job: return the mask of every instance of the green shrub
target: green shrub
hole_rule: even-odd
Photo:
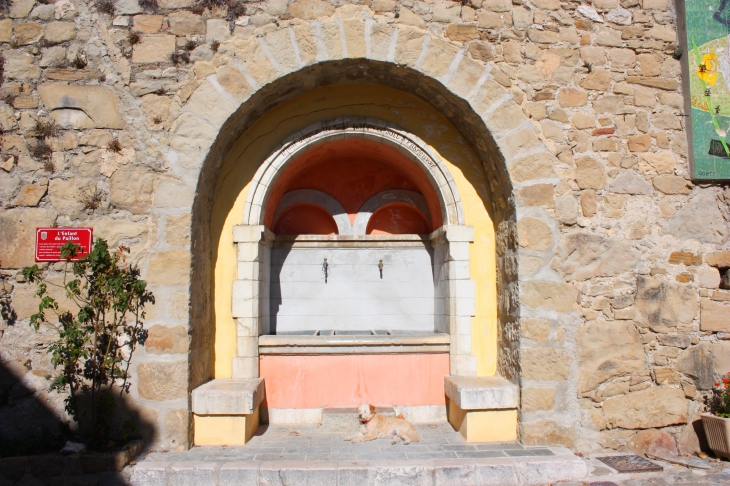
[[[61,246],[61,253],[66,262],[64,284],[59,286],[64,288],[66,296],[79,310],[75,313],[59,310],[58,302],[48,294],[48,285],[37,265],[23,269],[23,274],[28,281],[38,285],[37,295],[40,299],[38,312],[32,315],[30,322],[37,332],[41,323],[46,323],[46,312],[53,312],[58,318],[58,340],[50,344],[48,350],[53,366],[61,372],[51,381],[50,390],[69,395],[65,401],[65,409],[79,425],[79,429],[89,448],[99,447],[110,433],[112,416],[116,402],[112,394],[118,389],[120,396],[129,390],[130,384],[128,371],[133,353],[138,345],[143,345],[147,334],[143,321],[145,315],[144,306],[155,302],[154,296],[146,288],[146,282],[139,278],[139,268],[126,262],[125,253],[130,252],[125,246],[110,254],[106,240],[96,239],[91,252],[74,263],[70,261],[78,255],[79,247],[71,242]]]

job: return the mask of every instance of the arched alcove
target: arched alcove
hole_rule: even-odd
[[[514,227],[516,218],[507,164],[493,137],[478,114],[474,112],[468,102],[451,92],[441,83],[410,68],[373,60],[347,59],[318,63],[282,77],[256,91],[224,124],[210,149],[201,169],[193,212],[193,264],[191,306],[191,330],[193,346],[191,350],[191,388],[212,378],[215,374],[214,327],[210,324],[216,321],[212,291],[215,279],[212,264],[217,258],[217,236],[211,232],[212,225],[222,225],[212,213],[214,200],[229,207],[233,206],[237,194],[222,194],[217,189],[226,175],[223,166],[237,140],[268,111],[318,87],[340,86],[367,87],[365,91],[378,86],[403,92],[430,106],[454,128],[457,141],[473,150],[477,163],[488,176],[480,188],[485,206],[496,231],[497,261],[497,284],[499,288],[497,346],[499,355],[497,365],[500,374],[512,379],[517,377],[517,332],[510,329],[516,328],[516,293],[517,277],[514,251],[515,245]],[[366,97],[355,95],[351,98],[339,100],[339,104],[373,108]],[[270,145],[259,150],[262,160],[281,142],[272,136]],[[387,95],[379,104],[381,108],[389,109]],[[277,132],[270,129],[262,131],[260,137]],[[296,127],[299,116],[287,120]],[[429,127],[425,123],[420,131],[425,134]],[[410,107],[395,104],[394,109]],[[266,145],[260,138],[256,144]]]
[[[443,97],[454,97],[420,74],[395,66],[367,61],[338,61],[304,69],[302,75],[319,80],[314,84],[328,87],[307,89],[292,85],[285,76],[256,93],[247,113],[242,113],[248,102],[224,126],[207,159],[201,175],[194,213],[194,246],[201,258],[194,260],[194,281],[201,281],[199,289],[193,284],[193,320],[194,348],[191,354],[192,380],[202,384],[206,379],[235,376],[232,365],[224,365],[223,355],[231,356],[256,344],[234,336],[242,323],[227,315],[222,303],[231,299],[231,291],[224,288],[242,267],[220,270],[221,266],[231,266],[221,260],[232,252],[233,240],[225,232],[233,208],[239,207],[240,221],[262,222],[267,213],[258,212],[256,217],[246,216],[246,196],[249,205],[263,207],[254,187],[257,171],[265,171],[266,161],[276,154],[283,141],[290,143],[302,138],[302,131],[314,123],[323,123],[335,116],[371,118],[389,123],[397,130],[400,121],[406,121],[405,133],[418,138],[425,137],[426,156],[438,161],[445,153],[450,165],[456,159],[460,183],[469,186],[469,207],[478,208],[470,217],[480,219],[474,244],[477,260],[474,267],[478,272],[476,296],[477,316],[463,322],[476,333],[451,345],[467,351],[462,362],[476,360],[475,374],[491,375],[498,371],[508,377],[515,376],[515,334],[503,330],[513,325],[515,318],[512,298],[497,300],[497,284],[515,284],[514,265],[504,263],[511,257],[513,213],[502,189],[509,186],[505,168],[494,171],[489,167],[502,157],[485,127],[478,137],[474,127],[484,123],[457,99],[442,112],[432,105]],[[384,74],[392,70],[415,83],[412,92],[422,94],[433,103],[427,103],[410,93],[388,87]],[[455,203],[452,210],[447,202],[440,209],[442,221],[460,222]],[[357,71],[360,78],[356,85],[340,74]],[[448,114],[462,127],[469,118],[475,123],[465,128],[469,138],[449,119]],[[258,358],[252,352],[249,359],[249,369]],[[459,105],[466,111],[458,116],[453,107]],[[434,92],[423,92],[423,86],[430,84]],[[311,107],[319,100],[325,100],[316,110]],[[379,84],[360,84],[359,81],[375,81]],[[434,216],[429,204],[426,217]],[[265,114],[259,107],[268,104]],[[233,133],[242,134],[236,142]],[[443,189],[443,184],[435,183],[436,188]],[[278,95],[271,92],[275,84]],[[447,126],[448,132],[438,133]],[[380,209],[376,206],[370,216]],[[339,75],[331,71],[341,69]],[[367,232],[367,222],[362,231]]]

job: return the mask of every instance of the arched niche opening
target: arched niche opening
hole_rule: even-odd
[[[493,376],[502,362],[513,361],[515,342],[502,348],[500,340],[514,338],[504,336],[499,324],[514,319],[508,311],[498,316],[498,305],[510,311],[511,299],[497,300],[497,285],[504,274],[508,285],[514,277],[497,254],[497,244],[509,249],[511,235],[508,198],[496,191],[504,174],[488,174],[484,168],[499,162],[499,154],[489,152],[492,161],[482,158],[482,153],[462,131],[464,120],[474,120],[469,116],[457,121],[449,104],[437,109],[446,93],[431,90],[430,104],[420,98],[421,87],[413,87],[418,96],[384,86],[387,81],[365,77],[383,84],[337,84],[312,89],[276,83],[281,90],[267,109],[257,113],[255,108],[226,128],[241,135],[226,146],[222,140],[214,146],[209,166],[219,176],[212,182],[209,175],[201,176],[200,203],[209,206],[196,206],[196,218],[211,218],[203,233],[197,232],[196,242],[210,245],[210,259],[202,252],[194,267],[206,269],[209,280],[200,289],[208,294],[208,317],[198,330],[202,334],[215,330],[206,342],[214,344],[208,362],[210,379],[291,374],[303,364],[298,362],[288,368],[266,369],[259,326],[254,332],[251,320],[234,316],[231,304],[238,280],[259,278],[261,269],[254,260],[241,260],[248,250],[257,252],[272,242],[272,228],[266,226],[269,199],[277,179],[261,177],[270,168],[279,170],[274,161],[279,151],[287,149],[289,162],[317,146],[307,128],[317,131],[330,120],[356,118],[370,120],[396,137],[422,141],[409,149],[411,162],[417,163],[418,153],[433,162],[419,168],[439,196],[437,212],[431,209],[424,194],[422,207],[408,203],[435,227],[434,218],[441,214],[441,224],[427,238],[450,243],[470,260],[452,270],[474,282],[472,309],[462,309],[467,314],[448,323],[448,341],[427,344],[446,359],[438,364],[423,357],[424,353],[410,353],[408,362],[391,363],[391,354],[362,358],[364,374],[349,390],[351,400],[381,402],[393,396],[365,397],[368,385],[384,375],[377,373],[387,361],[394,382],[380,389],[422,389],[420,397],[399,397],[414,406],[444,406],[443,376],[449,374]],[[358,218],[365,204],[352,221],[346,210],[327,210],[340,230],[337,215],[345,216],[353,229],[360,224],[363,236],[373,232],[378,211],[394,211],[403,202],[375,203],[367,219]],[[328,404],[319,402],[286,404],[295,393],[275,389],[267,379],[266,394],[270,406],[314,409]],[[296,188],[281,195],[270,224],[276,225],[276,219],[302,203],[295,201],[285,209],[280,204],[288,194],[312,189]],[[300,153],[292,153],[291,146],[305,136],[309,141]],[[483,147],[496,146],[487,131],[479,142]],[[204,354],[206,340],[194,341],[195,352]],[[460,235],[448,229],[474,227],[472,236],[468,229]],[[261,94],[260,104],[272,100],[270,92]],[[451,201],[439,192],[453,187]],[[191,355],[192,367],[206,363]],[[193,297],[193,315],[202,309]],[[339,368],[329,363],[321,369],[328,372]],[[338,130],[362,130],[351,125]],[[300,389],[311,388],[312,383],[304,383]],[[330,203],[322,201],[316,206],[327,207]],[[439,87],[426,80],[429,89]],[[444,180],[434,180],[440,171]],[[319,66],[326,72],[331,66]],[[450,181],[444,174],[453,174]]]
[[[469,198],[479,201],[492,234],[476,239],[491,240],[492,252],[480,252],[485,261],[479,263],[480,268],[497,268],[491,302],[482,305],[493,317],[478,319],[483,330],[471,343],[477,358],[479,375],[499,374],[513,381],[518,377],[518,349],[515,246],[515,210],[507,164],[479,114],[475,113],[466,101],[448,90],[438,81],[409,68],[371,60],[353,59],[318,63],[282,77],[256,91],[223,125],[202,166],[193,211],[193,258],[190,319],[191,323],[190,386],[195,387],[213,378],[232,376],[230,356],[236,354],[236,324],[229,312],[231,295],[229,282],[235,278],[235,268],[224,261],[234,246],[228,229],[242,218],[245,193],[255,173],[269,154],[285,139],[307,125],[336,116],[360,115],[377,117],[403,126],[423,138],[458,166],[458,172],[474,189],[475,195]]]
[[[249,251],[239,251],[262,268],[258,290],[242,283],[233,294],[234,318],[258,318],[258,335],[301,335],[305,336],[426,334],[447,333],[448,299],[444,241],[433,239],[446,216],[459,224],[460,203],[457,189],[447,184],[454,181],[441,162],[427,155],[423,142],[412,135],[403,135],[394,127],[380,121],[354,118],[330,120],[304,129],[300,138],[282,146],[263,165],[250,189],[249,222],[263,222],[263,228],[274,230],[255,256]],[[256,296],[260,299],[259,316],[251,316],[244,308],[238,316],[236,302],[247,301]],[[260,209],[253,201],[258,198],[262,200]],[[281,348],[285,343],[279,339],[276,343]],[[456,209],[450,216],[448,206]],[[253,244],[243,240],[239,245]]]

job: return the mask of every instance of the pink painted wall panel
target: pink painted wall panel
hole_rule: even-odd
[[[356,355],[304,356],[260,356],[260,376],[264,378],[267,405],[271,408],[298,408],[351,407],[366,403],[381,406],[445,405],[444,376],[449,374],[449,354],[439,354]]]

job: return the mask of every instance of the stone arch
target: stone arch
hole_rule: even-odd
[[[313,21],[291,20],[261,36],[244,40],[234,38],[221,45],[212,63],[202,68],[184,91],[182,112],[171,128],[168,162],[188,179],[197,178],[197,192],[193,209],[191,304],[191,326],[190,383],[193,388],[212,377],[212,347],[213,335],[210,296],[206,289],[212,275],[209,255],[213,251],[208,231],[216,185],[226,156],[239,136],[269,109],[315,87],[347,83],[373,83],[408,92],[434,107],[456,128],[476,154],[488,175],[489,211],[496,230],[499,339],[498,373],[512,380],[518,380],[518,303],[515,231],[517,216],[512,193],[515,185],[531,180],[555,178],[553,166],[555,158],[540,139],[539,131],[516,104],[510,92],[511,80],[497,65],[470,58],[461,44],[440,38],[425,30],[406,25],[378,23],[369,9],[348,5],[337,9],[332,17]]]
[[[394,203],[404,203],[414,207],[425,216],[430,224],[432,220],[424,197],[420,194],[416,192],[404,190],[389,190],[378,193],[368,200],[360,209],[353,224],[353,234],[366,234],[366,229],[371,218],[377,210],[387,205]]]
[[[392,146],[418,165],[428,177],[429,181],[440,200],[440,206],[443,224],[464,225],[464,217],[458,190],[453,178],[438,155],[428,145],[415,135],[399,129],[391,124],[377,120],[356,118],[333,120],[308,127],[295,135],[292,139],[284,141],[262,164],[254,177],[246,201],[243,224],[256,225],[264,225],[264,215],[269,195],[279,176],[286,168],[288,163],[296,159],[300,154],[328,141],[355,138],[368,140]]]
[[[338,228],[338,234],[343,235],[348,235],[352,234],[352,226],[348,216],[343,206],[333,197],[323,192],[310,189],[300,189],[288,193],[283,196],[279,202],[274,217],[274,221],[289,208],[299,204],[305,203],[314,204],[321,207],[331,214]]]

